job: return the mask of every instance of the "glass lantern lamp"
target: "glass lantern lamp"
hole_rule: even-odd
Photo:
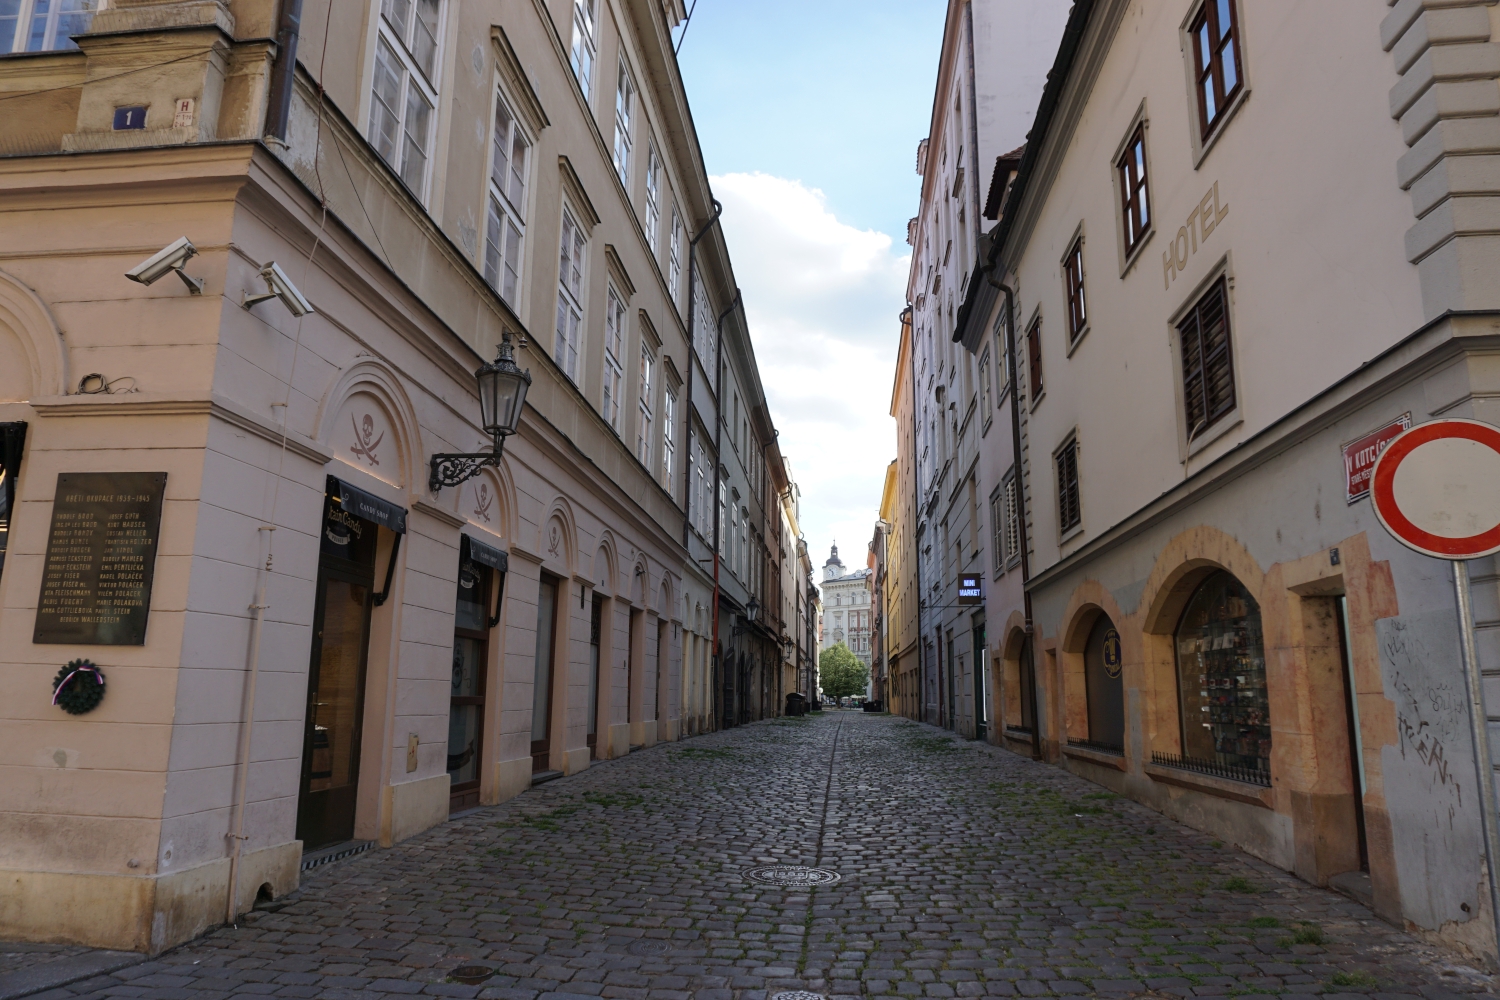
[[[517,431],[532,378],[529,371],[520,369],[514,359],[510,332],[506,331],[502,336],[496,359],[481,366],[475,373],[480,405],[481,426],[494,444],[490,452],[433,454],[430,460],[429,489],[434,495],[444,487],[457,486],[477,475],[487,466],[498,466],[502,453],[505,438]]]

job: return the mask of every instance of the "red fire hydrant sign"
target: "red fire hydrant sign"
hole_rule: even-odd
[[[1346,504],[1352,505],[1368,496],[1370,491],[1370,480],[1376,460],[1390,442],[1411,426],[1411,414],[1408,412],[1374,432],[1344,446],[1343,455],[1346,473]]]
[[[1376,516],[1395,538],[1416,551],[1447,560],[1474,559],[1500,551],[1500,428],[1473,420],[1449,419],[1423,423],[1396,436],[1377,457],[1371,475],[1371,497]]]

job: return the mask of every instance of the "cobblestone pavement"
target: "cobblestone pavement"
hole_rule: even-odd
[[[252,995],[368,999],[416,994],[513,1000],[759,1000],[786,989],[837,997],[1230,996],[1256,995],[1445,999],[1494,991],[1492,979],[1388,926],[1351,901],[1311,886],[1062,771],[900,719],[834,711],[822,717],[764,723],[646,750],[549,784],[398,845],[315,870],[297,892],[243,921],[146,963],[39,996],[207,998]],[[808,891],[747,884],[745,868],[775,863],[819,865],[840,873],[841,882]],[[451,982],[454,967],[478,964],[497,970],[480,986]]]

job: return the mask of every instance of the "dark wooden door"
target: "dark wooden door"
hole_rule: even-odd
[[[297,819],[297,835],[307,851],[353,839],[365,672],[371,608],[369,580],[325,565],[319,571],[307,701],[302,772]]]
[[[553,578],[543,576],[539,588],[531,738],[531,752],[533,760],[533,773],[547,770],[550,764],[553,669],[559,583]]]
[[[468,560],[466,543],[461,549],[456,610],[450,700],[450,720],[446,767],[450,777],[450,814],[479,806],[487,681],[490,592],[494,570]]]

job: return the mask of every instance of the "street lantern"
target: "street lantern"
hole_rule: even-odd
[[[757,620],[760,609],[760,607],[756,599],[752,596],[747,604],[745,612],[745,618],[747,622],[753,623]]]
[[[481,426],[492,439],[493,447],[489,453],[433,454],[430,460],[429,490],[435,494],[446,486],[457,486],[478,475],[485,466],[498,466],[505,438],[516,432],[532,378],[528,370],[522,371],[514,361],[510,332],[504,331],[495,361],[480,366],[475,375],[480,403]]]

